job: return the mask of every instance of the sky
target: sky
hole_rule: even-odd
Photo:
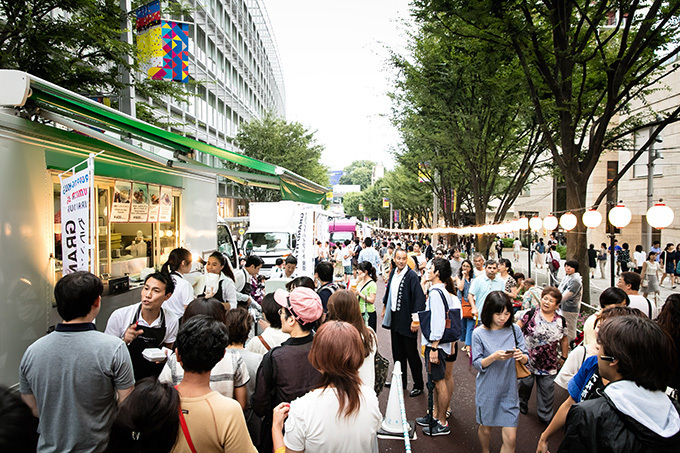
[[[319,0],[264,0],[279,50],[284,77],[286,96],[286,120],[299,122],[316,133],[317,142],[325,147],[321,162],[333,170],[341,170],[355,160],[372,160],[390,169],[395,166],[390,152],[399,144],[399,134],[389,121],[391,102],[387,94],[393,87],[394,71],[388,67],[389,48],[404,54],[407,42],[406,29],[402,22],[408,19],[408,0],[346,0],[342,2],[331,2]]]

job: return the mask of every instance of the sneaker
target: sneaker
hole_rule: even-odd
[[[519,406],[520,413],[525,414],[529,413],[528,412],[528,404],[524,403],[520,401]]]
[[[429,426],[430,423],[432,419],[433,421],[432,415],[428,414],[424,416],[416,418],[416,423],[421,426],[426,427],[424,426]]]
[[[422,429],[424,435],[431,436],[436,436],[449,435],[451,431],[448,425],[444,426],[438,421],[434,426],[431,432],[429,426],[424,426]]]

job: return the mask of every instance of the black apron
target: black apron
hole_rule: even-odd
[[[134,372],[135,381],[148,377],[153,377],[157,378],[160,374],[164,366],[164,363],[156,363],[146,360],[142,355],[143,350],[147,348],[160,348],[163,344],[166,334],[166,330],[164,310],[161,308],[161,320],[160,327],[154,327],[138,326],[137,330],[142,329],[143,333],[137,336],[128,346]],[[142,304],[141,303],[131,323],[132,324],[136,323],[140,316]]]
[[[244,269],[240,269],[245,275],[245,283],[243,287],[239,292],[246,295],[251,296],[252,291],[251,278],[250,274]],[[247,309],[247,302],[238,302],[238,306],[240,306]]]

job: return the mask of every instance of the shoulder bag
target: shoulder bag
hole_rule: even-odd
[[[515,365],[516,369],[517,379],[520,379],[531,376],[531,373],[525,365],[515,359]],[[517,334],[513,325],[512,327],[516,348],[519,349],[518,345]]]
[[[441,339],[438,341],[441,343],[452,343],[460,339],[461,327],[460,317],[461,319],[460,309],[449,309],[446,296],[440,289],[436,288],[432,290],[439,292],[440,295],[443,301],[445,312],[445,329]],[[432,342],[430,339],[431,333],[431,310],[419,311],[418,315],[423,336],[429,341]],[[451,322],[453,318],[458,322]]]

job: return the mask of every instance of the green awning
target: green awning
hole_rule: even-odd
[[[30,76],[32,93],[31,98],[42,108],[71,118],[81,122],[126,136],[134,138],[185,154],[197,150],[256,171],[278,178],[278,187],[270,181],[262,181],[259,174],[244,172],[238,172],[210,167],[215,174],[220,174],[239,183],[269,188],[278,188],[283,199],[318,204],[325,202],[326,188],[281,167],[176,134],[141,121],[77,94],[70,92],[39,78]]]

